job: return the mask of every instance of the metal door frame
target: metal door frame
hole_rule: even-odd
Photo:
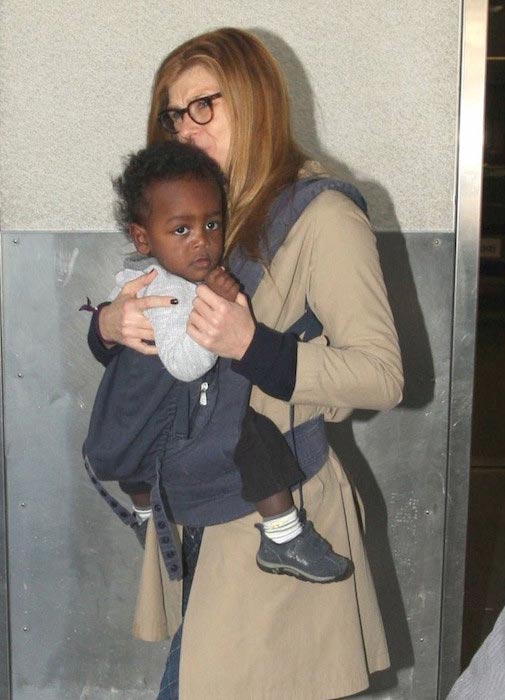
[[[11,676],[10,661],[9,605],[8,584],[7,524],[7,510],[5,482],[4,418],[3,383],[3,343],[2,330],[3,326],[2,309],[3,292],[2,285],[2,251],[0,238],[0,697],[10,700],[11,696],[10,681]]]
[[[484,129],[484,110],[487,38],[488,0],[468,0],[462,4],[461,56],[458,157],[456,195],[456,231],[455,276],[449,416],[448,449],[441,618],[438,698],[445,698],[459,673],[460,663],[464,593],[464,581],[471,440],[471,431],[478,283]]]

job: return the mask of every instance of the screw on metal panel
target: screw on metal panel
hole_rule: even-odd
[[[25,507],[26,505],[26,503],[24,502],[20,502],[20,507]]]
[[[425,642],[424,637],[421,637],[419,641],[422,642],[424,642],[424,640]]]
[[[432,512],[428,509],[426,509],[425,512],[426,515],[428,515]]]
[[[22,372],[18,372],[17,375],[18,378],[23,378],[23,376],[24,376]]]
[[[438,239],[434,239],[433,244],[435,246],[439,246],[441,242],[440,239],[436,238]]]
[[[12,240],[14,244],[18,244],[20,242],[19,239],[20,238],[13,238]]]
[[[29,632],[29,627],[27,626],[23,626],[23,631],[27,632],[28,630]]]

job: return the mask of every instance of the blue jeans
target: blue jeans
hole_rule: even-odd
[[[184,527],[183,532],[183,542],[182,549],[184,569],[182,601],[182,616],[184,617],[188,603],[191,586],[198,558],[204,528]],[[160,687],[159,694],[157,700],[179,700],[179,674],[180,656],[183,625],[181,625],[173,637]]]

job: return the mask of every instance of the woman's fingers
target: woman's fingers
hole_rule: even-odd
[[[153,295],[151,296],[146,296],[135,300],[139,309],[143,311],[147,309],[154,308],[167,307],[177,303],[178,300],[174,297],[166,296]]]
[[[155,269],[150,272],[125,284],[121,291],[111,304],[102,308],[98,320],[100,333],[108,346],[118,343],[136,350],[145,354],[156,354],[157,350],[141,341],[153,341],[154,335],[150,321],[144,314],[145,310],[153,308],[168,307],[175,302],[174,298],[160,295],[137,298],[136,294],[153,280],[157,273]]]
[[[142,354],[147,355],[157,355],[158,353],[157,348],[153,345],[147,344],[141,341],[136,339],[132,339],[128,346],[132,349],[137,351]]]
[[[198,285],[197,294],[193,302],[193,309],[188,319],[187,332],[200,345],[221,356],[240,360],[249,346],[255,331],[255,323],[250,312],[247,299],[243,294],[239,293],[235,302],[228,301],[218,296],[204,285]]]
[[[199,284],[196,289],[196,295],[195,300],[200,299],[212,308],[216,308],[225,303],[223,299],[206,285],[204,284]]]
[[[137,293],[144,287],[151,283],[157,275],[157,271],[154,269],[147,273],[146,273],[131,281],[126,283],[118,296],[129,296],[136,297]]]
[[[239,292],[237,296],[236,301],[239,305],[249,310],[249,300],[247,296],[241,292]]]
[[[224,299],[216,294],[218,299],[223,301],[222,306],[214,303],[212,306],[206,301],[199,296],[195,296],[193,303],[193,309],[197,311],[199,316],[204,319],[216,324],[220,321],[220,314],[224,314],[225,310]]]

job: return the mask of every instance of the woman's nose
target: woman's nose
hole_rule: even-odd
[[[179,137],[182,141],[191,141],[193,136],[199,128],[199,125],[195,123],[187,113],[182,115],[182,119],[178,133]]]

